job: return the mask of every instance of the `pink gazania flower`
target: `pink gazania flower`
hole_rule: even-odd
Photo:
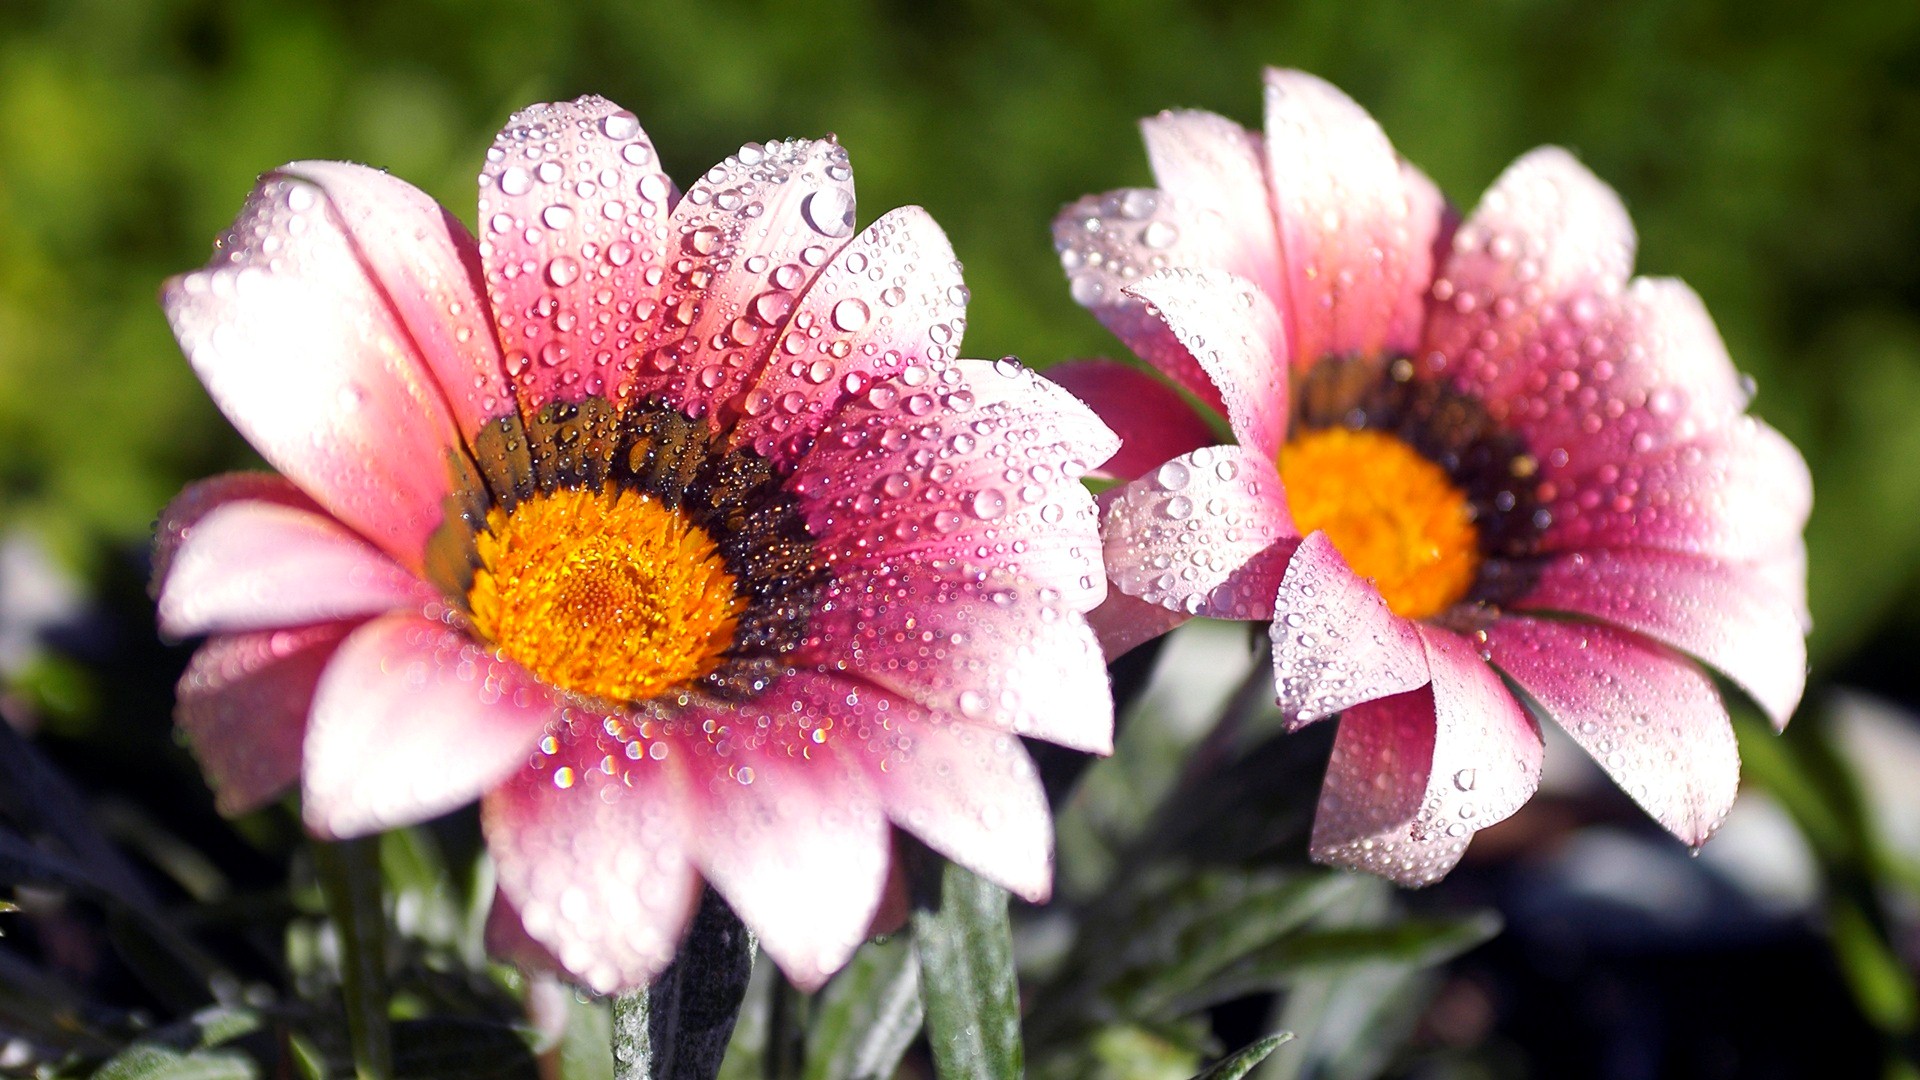
[[[162,515],[157,556],[159,620],[169,636],[211,635],[180,684],[178,718],[227,813],[255,808],[298,779],[309,828],[339,838],[417,822],[478,799],[501,890],[531,938],[598,991],[640,986],[669,963],[705,880],[722,893],[793,981],[811,988],[843,964],[864,937],[889,877],[893,824],[1028,900],[1046,898],[1052,873],[1049,810],[1017,733],[1099,753],[1111,749],[1111,703],[1099,647],[1083,615],[1105,595],[1094,506],[1078,478],[1118,446],[1091,411],[1016,363],[956,359],[967,296],[949,242],[920,208],[893,210],[856,236],[848,155],[834,140],[749,144],[679,193],[632,113],[591,97],[520,112],[491,147],[480,179],[480,242],[424,193],[370,168],[330,162],[293,163],[264,177],[207,268],[168,283],[162,302],[191,363],[229,419],[283,476],[229,475],[188,488]]]
[[[1068,206],[1054,228],[1074,297],[1174,383],[1224,414],[1235,444],[1221,446],[1175,391],[1131,369],[1097,360],[1053,370],[1125,438],[1109,472],[1132,481],[1105,496],[1105,552],[1114,594],[1092,618],[1117,653],[1189,616],[1269,621],[1278,703],[1294,726],[1341,714],[1311,839],[1314,857],[1419,885],[1446,874],[1476,831],[1511,815],[1536,789],[1543,754],[1536,714],[1553,717],[1649,813],[1689,845],[1704,842],[1725,815],[1738,787],[1738,756],[1725,708],[1701,661],[1726,675],[1783,725],[1805,687],[1804,527],[1812,494],[1804,461],[1778,433],[1745,413],[1748,397],[1699,298],[1678,280],[1630,278],[1635,235],[1618,197],[1561,149],[1537,149],[1511,166],[1462,225],[1426,176],[1399,159],[1374,120],[1334,87],[1298,71],[1267,74],[1265,137],[1207,112],[1165,113],[1142,124],[1159,190],[1121,190]]]

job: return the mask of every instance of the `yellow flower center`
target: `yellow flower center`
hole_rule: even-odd
[[[1480,559],[1471,503],[1442,468],[1399,439],[1383,432],[1335,427],[1301,432],[1281,448],[1278,465],[1295,522],[1303,534],[1322,529],[1356,573],[1373,581],[1391,610],[1406,618],[1425,618],[1441,613],[1463,598],[1474,583]]]
[[[732,643],[736,620],[746,606],[711,537],[683,513],[645,494],[609,488],[605,493],[564,489],[519,503],[511,512],[490,511],[486,530],[474,537],[479,562],[468,597],[474,625],[507,655],[551,685],[612,700],[642,701],[712,673]]]

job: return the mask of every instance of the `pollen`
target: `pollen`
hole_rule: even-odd
[[[1480,563],[1479,541],[1471,502],[1440,466],[1397,437],[1380,431],[1334,427],[1303,432],[1282,447],[1278,464],[1292,513],[1302,534],[1322,529],[1356,573],[1373,581],[1391,610],[1407,619],[1436,616],[1464,598],[1473,585]]]
[[[639,701],[686,686],[714,671],[722,662],[745,604],[711,536],[688,516],[647,494],[610,487],[604,492],[564,489],[519,503],[510,511],[492,510],[474,542],[479,563],[468,597],[473,625],[502,651],[552,686],[616,701]]]

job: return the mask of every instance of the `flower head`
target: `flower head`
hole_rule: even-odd
[[[1109,471],[1131,482],[1108,494],[1103,527],[1113,595],[1093,617],[1110,651],[1120,651],[1193,615],[1269,621],[1278,702],[1295,725],[1342,714],[1312,836],[1315,857],[1420,884],[1445,874],[1475,831],[1512,814],[1536,788],[1543,749],[1534,714],[1552,716],[1663,826],[1696,845],[1723,819],[1737,788],[1738,760],[1725,708],[1701,661],[1727,675],[1783,725],[1804,690],[1804,527],[1812,493],[1804,461],[1778,433],[1745,413],[1748,397],[1700,300],[1678,280],[1631,278],[1634,232],[1617,196],[1562,150],[1538,149],[1512,165],[1463,224],[1420,171],[1400,160],[1372,118],[1332,86],[1297,71],[1267,75],[1264,136],[1205,112],[1164,113],[1142,125],[1159,189],[1119,191],[1074,203],[1056,221],[1056,240],[1076,298],[1169,379],[1224,414],[1236,444],[1217,447],[1177,394],[1122,366],[1094,361],[1054,370],[1126,438]]]
[[[163,515],[156,560],[161,625],[170,635],[211,635],[181,682],[178,717],[227,812],[255,808],[298,779],[308,826],[324,836],[360,834],[417,821],[477,799],[504,897],[535,942],[601,991],[643,984],[670,960],[705,879],[724,894],[791,978],[811,987],[846,961],[876,913],[891,860],[890,822],[1030,900],[1050,891],[1052,837],[1045,801],[1017,733],[1104,753],[1112,715],[1099,648],[1082,614],[1104,597],[1094,506],[1077,478],[1112,453],[1117,441],[1080,403],[1013,363],[957,359],[967,297],[948,241],[917,207],[890,212],[856,236],[848,155],[833,140],[749,144],[679,193],[632,113],[589,97],[522,111],[494,142],[480,181],[480,240],[415,188],[371,169],[326,161],[291,164],[264,177],[208,267],[169,283],[163,304],[190,361],[228,417],[281,474],[224,476],[189,488]]]

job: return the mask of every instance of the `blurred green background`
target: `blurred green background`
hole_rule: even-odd
[[[145,534],[156,511],[185,480],[247,459],[180,359],[153,301],[163,276],[199,265],[260,171],[302,156],[365,160],[413,181],[471,220],[474,172],[492,133],[518,105],[597,90],[637,111],[677,176],[690,178],[745,140],[836,131],[855,157],[863,223],[896,204],[923,203],[948,229],[973,289],[970,354],[1017,353],[1035,364],[1118,349],[1069,299],[1048,242],[1048,221],[1065,200],[1148,178],[1133,121],[1166,106],[1200,106],[1258,125],[1260,65],[1300,66],[1334,80],[1373,112],[1399,147],[1465,208],[1511,158],[1544,141],[1570,146],[1625,196],[1642,234],[1641,270],[1684,277],[1706,298],[1739,364],[1759,380],[1758,410],[1800,444],[1813,466],[1819,500],[1810,533],[1816,664],[1822,671],[1894,664],[1920,636],[1914,616],[1920,505],[1920,6],[1911,4],[1671,3],[1576,5],[1530,0],[1452,6],[1330,0],[1281,6],[1129,0],[1035,5],[836,1],[760,8],[736,3],[318,3],[191,0],[9,0],[0,6],[0,524],[35,530],[85,578]]]
[[[1800,445],[1816,475],[1810,543],[1815,702],[1784,740],[1741,722],[1748,777],[1783,803],[1817,854],[1828,898],[1821,917],[1859,1009],[1890,1039],[1908,1037],[1920,1020],[1910,969],[1920,946],[1920,862],[1887,857],[1823,732],[1829,688],[1844,683],[1920,710],[1920,10],[1920,3],[1563,3],[1535,0],[1413,5],[1384,0],[1322,0],[1286,5],[1120,0],[1033,4],[837,0],[769,8],[734,3],[300,2],[294,0],[0,0],[0,541],[31,535],[72,574],[91,629],[22,668],[4,647],[22,613],[0,609],[0,707],[41,720],[45,741],[88,791],[177,807],[173,826],[229,865],[251,858],[213,818],[196,774],[167,731],[168,687],[186,653],[155,647],[139,582],[155,513],[187,480],[254,460],[198,387],[154,302],[163,277],[200,265],[261,171],[295,158],[350,158],[391,169],[472,222],[475,172],[494,131],[522,104],[598,91],[634,109],[683,183],[747,140],[836,132],[854,158],[864,224],[897,204],[924,204],[949,231],[973,292],[967,353],[1036,363],[1122,351],[1069,297],[1047,230],[1059,206],[1085,193],[1150,181],[1134,121],[1161,108],[1197,105],[1258,126],[1262,64],[1304,67],[1344,87],[1464,210],[1519,153],[1545,142],[1569,146],[1624,196],[1641,234],[1641,272],[1683,277],[1705,297],[1738,364],[1759,383],[1755,409]]]

